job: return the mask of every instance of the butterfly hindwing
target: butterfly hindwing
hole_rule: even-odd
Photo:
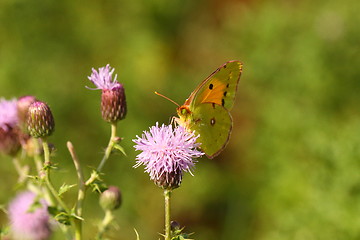
[[[193,116],[194,122],[188,127],[196,132],[199,136],[198,140],[201,144],[200,148],[201,148],[206,155],[210,158],[217,156],[225,147],[229,139],[232,127],[232,121],[231,117],[229,113],[223,106],[211,103],[205,103],[196,107],[193,111]]]

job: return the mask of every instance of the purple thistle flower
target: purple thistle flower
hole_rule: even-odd
[[[114,71],[114,68],[111,68],[109,64],[105,67],[99,68],[99,71],[96,71],[93,67],[91,76],[88,77],[89,80],[95,84],[96,88],[93,89],[88,87],[86,88],[93,90],[101,89],[102,91],[101,110],[103,119],[108,122],[114,123],[125,118],[127,111],[125,92],[123,85],[116,81],[117,74],[112,81],[112,75]]]
[[[116,81],[117,75],[116,73],[115,76],[113,80],[112,79],[112,75],[115,69],[111,68],[109,64],[108,63],[105,67],[99,68],[99,69],[98,73],[93,67],[92,70],[92,74],[87,78],[92,82],[93,82],[96,87],[97,88],[93,89],[88,87],[86,88],[94,90],[101,89],[103,90],[106,89],[110,90],[116,87],[119,87],[120,83]]]
[[[15,198],[9,205],[9,216],[11,223],[11,229],[15,239],[30,240],[45,240],[50,238],[51,232],[49,217],[45,200],[41,200],[37,202],[36,195],[30,191],[26,191],[19,194]]]
[[[10,128],[12,128],[16,126],[18,122],[17,104],[17,100],[16,99],[8,100],[3,99],[5,98],[0,98],[0,128],[1,128],[6,131]]]
[[[166,189],[171,189],[179,187],[182,179],[183,172],[191,172],[194,166],[195,162],[193,159],[201,156],[205,154],[196,149],[201,145],[195,141],[199,136],[195,136],[194,132],[188,132],[185,128],[178,126],[173,129],[172,125],[163,125],[159,127],[157,122],[156,125],[150,128],[150,131],[144,131],[141,137],[137,136],[137,139],[133,140],[136,144],[135,149],[142,152],[136,156],[137,161],[134,167],[145,166],[145,172],[149,173],[150,177],[157,185]]]

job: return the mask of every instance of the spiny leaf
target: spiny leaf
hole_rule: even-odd
[[[127,155],[123,147],[118,144],[114,144],[113,148],[121,152],[122,153],[126,156],[127,156]]]
[[[59,191],[58,195],[60,196],[68,191],[75,186],[76,186],[76,184],[70,185],[68,185],[64,183],[60,188]]]

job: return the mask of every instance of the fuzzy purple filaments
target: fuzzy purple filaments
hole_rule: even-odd
[[[110,90],[121,85],[116,79],[117,78],[117,74],[116,73],[114,79],[112,79],[112,75],[113,75],[115,69],[111,68],[109,64],[108,63],[105,67],[99,68],[99,71],[96,71],[96,69],[92,68],[92,74],[87,78],[97,87],[93,90],[99,89],[103,90],[106,89]],[[91,90],[92,88],[87,87]]]
[[[51,233],[51,229],[49,219],[49,215],[47,209],[47,205],[45,200],[36,201],[36,196],[33,192],[28,191],[20,193],[16,196],[14,200],[10,203],[8,211],[9,211],[9,216],[11,223],[11,230],[13,235],[15,239],[28,240],[44,240],[49,239]]]

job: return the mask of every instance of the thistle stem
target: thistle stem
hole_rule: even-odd
[[[59,196],[57,191],[55,189],[51,182],[50,177],[50,153],[47,140],[45,139],[47,138],[42,138],[42,142],[44,153],[44,165],[45,173],[44,171],[45,177],[44,175],[45,182],[52,196],[56,201],[63,209],[67,214],[70,214],[70,212],[66,205]]]
[[[18,182],[21,183],[25,182],[28,174],[28,166],[22,166],[20,163],[19,159],[16,157],[13,158],[13,163],[16,170],[19,176],[19,178]]]
[[[78,217],[82,217],[82,210],[84,199],[85,199],[86,189],[84,182],[84,178],[80,163],[80,162],[77,156],[74,148],[71,142],[69,140],[67,143],[67,147],[70,153],[74,163],[78,178],[78,186],[79,186],[77,203],[76,206],[76,210],[75,210]],[[82,220],[78,219],[75,219],[75,239],[79,240],[82,239]]]
[[[165,240],[171,240],[171,219],[170,214],[171,216],[170,202],[171,194],[171,190],[164,189],[165,205]]]
[[[114,216],[111,210],[106,210],[104,219],[103,220],[100,226],[99,231],[99,232],[96,239],[99,240],[101,240],[103,236],[103,235],[106,231],[108,228],[109,224],[113,221],[114,217]]]
[[[97,169],[98,172],[101,172],[104,165],[109,158],[111,154],[111,152],[116,142],[116,136],[117,126],[117,122],[113,122],[112,124],[111,122],[111,136],[103,158]]]

